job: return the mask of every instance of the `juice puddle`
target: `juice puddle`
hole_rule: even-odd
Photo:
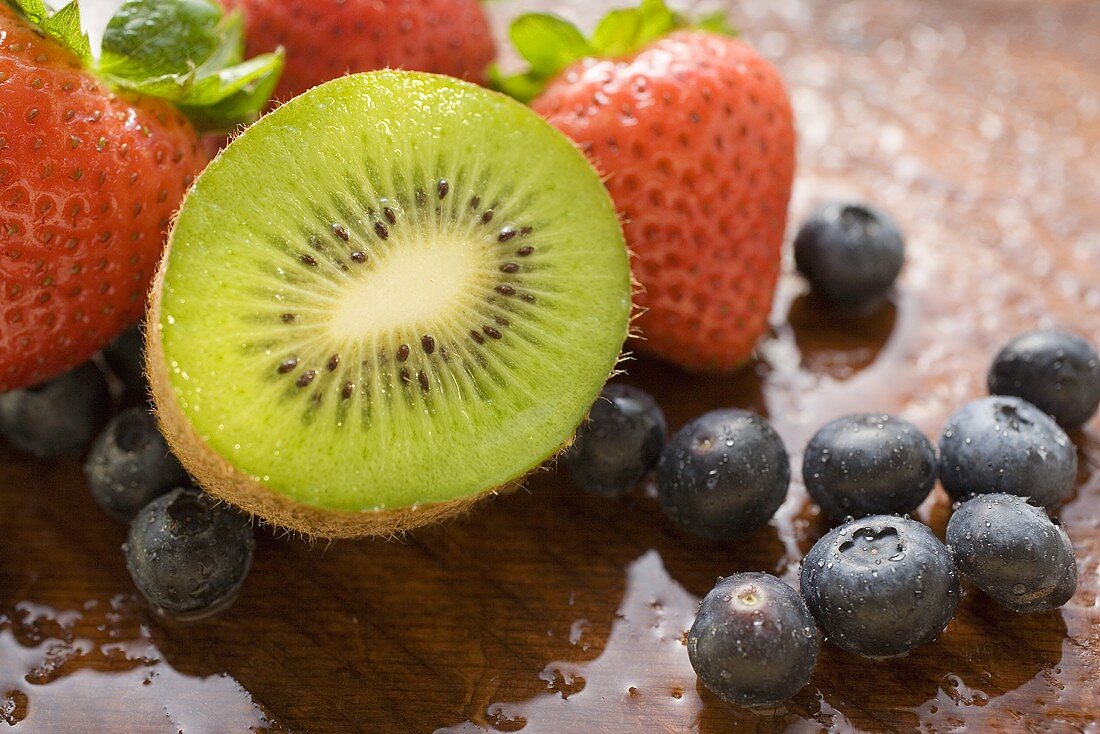
[[[0,615],[0,721],[16,731],[39,732],[89,731],[176,732],[191,734],[210,732],[269,732],[273,723],[238,682],[225,673],[203,676],[185,674],[164,661],[151,638],[140,600],[120,594],[105,603],[91,599],[78,610],[62,610],[27,602],[17,604],[12,615]]]
[[[606,640],[590,640],[584,620],[578,620],[568,643],[583,650],[594,645],[603,650],[594,661],[583,663],[566,660],[549,662],[539,675],[546,688],[545,694],[520,703],[490,702],[481,721],[438,730],[437,734],[478,731],[481,724],[499,731],[540,731],[542,726],[565,732],[582,732],[586,722],[596,722],[609,731],[631,731],[650,714],[658,721],[694,721],[703,705],[695,689],[695,675],[686,657],[685,635],[693,620],[698,600],[670,577],[658,552],[651,549],[626,566],[626,590]],[[664,710],[651,714],[650,709],[675,709],[674,713]]]

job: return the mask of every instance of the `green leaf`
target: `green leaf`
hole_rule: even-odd
[[[11,0],[11,4],[17,8],[34,24],[40,24],[51,12],[49,7],[40,0]]]
[[[726,13],[722,12],[716,12],[702,17],[693,23],[692,27],[721,35],[734,36],[739,36],[738,29],[730,22]]]
[[[592,37],[591,45],[602,55],[613,56],[629,53],[635,46],[638,37],[643,27],[643,20],[640,12],[635,9],[624,9],[609,12],[599,23]]]
[[[218,32],[221,39],[219,47],[215,49],[214,53],[204,62],[203,66],[213,68],[223,68],[242,63],[245,45],[244,26],[244,20],[242,14],[238,11],[234,11],[221,20],[218,27]]]
[[[48,17],[41,25],[42,29],[51,37],[59,41],[77,55],[86,64],[91,58],[91,49],[88,35],[81,29],[81,18],[78,0],[73,0]]]
[[[736,35],[721,12],[709,15],[695,22],[671,10],[664,0],[641,0],[637,7],[610,11],[598,24],[591,38],[587,39],[575,26],[556,16],[540,13],[521,14],[512,24],[510,34],[515,49],[529,64],[527,71],[511,76],[504,76],[498,68],[491,71],[489,85],[526,103],[537,97],[551,79],[571,64],[587,56],[624,57],[640,51],[658,39],[679,28],[697,28],[709,32]]]
[[[30,22],[38,26],[43,33],[57,41],[74,53],[86,64],[91,60],[91,50],[88,35],[81,30],[80,12],[77,0],[74,0],[55,12],[41,0],[10,0],[10,2],[24,14]]]
[[[120,79],[140,79],[189,74],[212,55],[222,42],[217,29],[223,13],[211,0],[175,0],[168,2],[153,0],[127,0],[110,20],[104,32],[99,67],[103,74]]]
[[[547,80],[531,73],[525,73],[513,75],[504,75],[498,65],[494,64],[488,69],[488,76],[489,86],[522,102],[528,103],[541,92]]]
[[[226,130],[257,117],[269,100],[283,68],[285,54],[280,50],[244,61],[243,21],[239,13],[224,15],[220,7],[210,0],[127,0],[109,23],[105,32],[98,70],[103,77],[119,88],[172,101],[202,129]]]
[[[212,76],[199,78],[195,85],[193,94],[178,105],[198,127],[208,130],[228,130],[237,125],[254,119],[270,100],[278,81],[284,62],[282,51],[255,57],[239,65],[221,71]]]
[[[674,30],[688,25],[687,21],[669,9],[663,0],[643,0],[638,10],[642,20],[642,28],[637,39],[637,46],[631,50],[636,50],[647,45]]]
[[[517,51],[531,66],[530,72],[548,79],[575,61],[594,53],[594,49],[574,25],[556,16],[539,13],[529,13],[518,17],[511,27],[510,37]]]

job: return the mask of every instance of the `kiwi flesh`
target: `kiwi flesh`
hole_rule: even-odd
[[[270,113],[234,140],[199,177],[179,212],[151,294],[147,330],[147,370],[161,428],[182,463],[208,491],[276,525],[323,538],[394,534],[462,512],[480,498],[512,486],[569,442],[617,362],[632,316],[629,260],[617,213],[598,175],[569,141],[526,107],[508,98],[456,79],[412,72],[385,71],[348,76],[317,87]]]

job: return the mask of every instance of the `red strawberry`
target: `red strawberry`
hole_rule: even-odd
[[[347,73],[388,68],[400,68],[432,72],[483,82],[485,71],[495,54],[491,32],[479,0],[221,0],[226,6],[243,10],[246,18],[248,50],[253,54],[284,47],[287,58],[286,71],[275,95],[285,101],[316,85]]]
[[[643,288],[637,299],[644,312],[637,323],[644,337],[639,348],[693,370],[723,372],[743,365],[766,330],[778,273],[795,161],[792,109],[778,72],[749,46],[723,33],[700,30],[676,30],[683,22],[658,0],[646,0],[639,9],[613,12],[588,40],[564,21],[545,15],[522,16],[512,28],[512,38],[533,69],[526,75],[497,81],[508,92],[533,99],[531,106],[578,143],[607,178],[607,185],[625,220],[626,239],[636,254],[634,273]]]
[[[145,304],[144,296],[162,249],[168,224],[186,189],[207,160],[194,125],[170,102],[126,91],[114,91],[91,70],[86,37],[80,35],[75,3],[51,16],[37,0],[23,0],[23,13],[0,2],[0,392],[45,380],[88,359],[120,331],[138,320]],[[134,62],[150,63],[150,59],[123,55],[122,48],[136,40],[115,25],[98,68],[119,88],[141,89],[146,82]],[[187,90],[181,90],[175,99],[205,120],[222,119],[218,107],[203,108],[206,101],[237,103],[244,99],[209,93],[201,100],[192,94],[202,83],[193,74]],[[173,94],[162,74],[156,79],[163,97]],[[268,92],[275,80],[264,77]],[[236,90],[250,96],[253,88]]]

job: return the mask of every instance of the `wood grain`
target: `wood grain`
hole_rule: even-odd
[[[541,473],[521,492],[489,503],[459,521],[417,532],[402,542],[349,542],[313,547],[261,531],[255,568],[235,606],[215,619],[185,627],[152,618],[134,595],[119,552],[125,529],[102,517],[87,495],[77,462],[33,462],[0,445],[0,720],[19,732],[410,732],[495,730],[551,733],[793,731],[1082,731],[1094,729],[1100,706],[1095,677],[1100,661],[1100,422],[1074,434],[1081,456],[1077,495],[1060,513],[1077,548],[1082,586],[1068,607],[1057,613],[1024,617],[1002,612],[972,589],[942,638],[902,660],[873,663],[826,646],[812,681],[783,711],[766,717],[727,706],[696,685],[681,641],[697,600],[719,576],[752,568],[795,578],[798,560],[825,527],[797,483],[773,526],[740,543],[716,544],[688,537],[669,525],[645,490],[616,503],[585,496],[558,471]],[[986,365],[1001,342],[1034,325],[1062,324],[1100,342],[1100,65],[1100,5],[1092,0],[931,0],[909,3],[744,0],[731,9],[745,36],[775,60],[790,85],[802,136],[793,220],[822,198],[851,194],[878,202],[894,213],[908,232],[910,260],[890,307],[868,321],[841,321],[805,293],[797,277],[784,278],[770,336],[754,365],[732,378],[699,378],[647,360],[632,362],[624,379],[653,391],[676,425],[717,406],[751,407],[768,415],[786,440],[796,466],[805,441],[826,420],[849,411],[900,412],[934,436],[951,410],[982,394]],[[949,508],[939,489],[919,514],[941,534]],[[563,2],[562,9],[592,16],[595,3]]]

